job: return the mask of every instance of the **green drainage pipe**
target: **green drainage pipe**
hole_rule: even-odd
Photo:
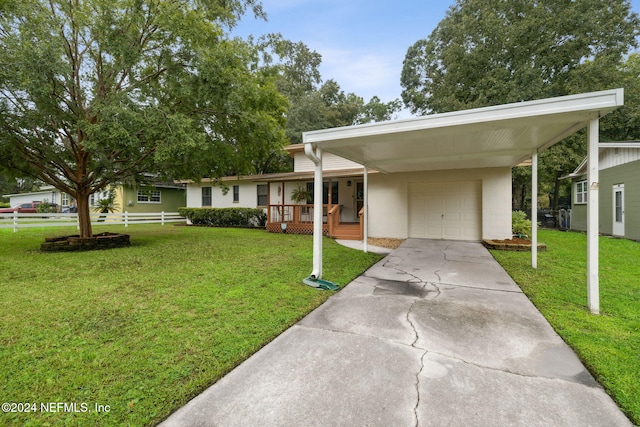
[[[340,287],[336,284],[326,280],[313,278],[311,276],[303,279],[303,283],[307,285],[315,288],[319,288],[325,290],[337,291]]]

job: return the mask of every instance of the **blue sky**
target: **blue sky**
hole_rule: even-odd
[[[396,1],[364,0],[261,0],[268,17],[268,22],[258,21],[248,14],[232,33],[245,38],[249,34],[258,35],[280,32],[285,38],[295,42],[301,41],[322,55],[321,73],[323,80],[334,79],[345,92],[352,92],[368,100],[375,95],[387,102],[400,97],[401,87],[399,82],[402,64],[407,48],[420,39],[428,36],[455,1],[439,0]],[[640,0],[632,0],[633,11],[640,12]],[[407,116],[406,112],[400,115]]]

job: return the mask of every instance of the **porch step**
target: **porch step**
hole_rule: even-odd
[[[347,240],[362,240],[362,238],[359,224],[340,224],[333,230],[333,234],[331,237],[336,239]]]

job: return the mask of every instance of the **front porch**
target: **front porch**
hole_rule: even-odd
[[[267,206],[267,220],[266,227],[267,231],[274,233],[313,234],[313,222],[314,204],[276,204]],[[363,240],[363,208],[358,212],[359,222],[341,222],[340,217],[341,205],[324,204],[323,207],[323,234],[334,239],[353,240]]]

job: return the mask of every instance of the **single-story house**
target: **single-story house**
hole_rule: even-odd
[[[186,202],[186,192],[184,186],[177,184],[171,184],[157,183],[150,186],[139,188],[130,186],[120,185],[114,188],[115,199],[114,204],[118,208],[115,212],[143,213],[166,212],[177,212],[179,207],[184,207]]]
[[[294,144],[284,148],[294,160],[294,172],[244,176],[223,177],[217,182],[206,177],[199,182],[184,181],[187,185],[187,207],[214,207],[219,208],[234,207],[263,208],[268,216],[266,229],[271,232],[284,233],[313,234],[313,183],[314,165],[305,154],[303,144]],[[362,236],[360,211],[363,205],[363,167],[357,164],[334,155],[329,154],[324,161],[325,180],[323,184],[323,204],[324,234],[336,238],[361,240]],[[293,194],[300,194],[299,199],[293,200]],[[335,222],[328,221],[329,217],[335,217]]]
[[[185,206],[185,189],[182,185],[166,184],[156,184],[150,187],[136,188],[130,186],[120,185],[113,187],[115,212],[143,213],[160,212],[176,212],[179,207]],[[41,191],[6,195],[10,198],[10,206],[28,202],[46,202],[58,204],[62,209],[74,207],[76,204],[72,197],[51,186],[42,186]],[[110,189],[90,195],[90,205],[94,205],[98,200],[108,197]]]
[[[574,131],[578,117],[570,117],[568,126],[564,121],[568,113],[554,115],[544,110],[550,106],[554,112],[558,103],[574,102],[579,110],[582,100],[589,100],[589,93],[574,100],[549,99],[421,117],[412,119],[307,132],[305,143],[291,145],[285,148],[294,160],[294,172],[261,175],[223,177],[218,182],[204,177],[200,182],[187,181],[187,207],[263,207],[268,214],[267,231],[312,233],[315,164],[305,152],[305,145],[311,144],[323,147],[323,197],[322,204],[323,234],[339,238],[364,239],[363,211],[365,192],[365,164],[368,172],[368,204],[367,233],[369,237],[404,238],[408,237],[460,240],[507,239],[511,237],[511,171],[513,166],[531,163],[532,152],[546,148]],[[291,200],[297,189],[308,190],[308,199],[295,201]],[[517,117],[517,110],[543,111],[534,117]],[[427,133],[421,129],[433,126]],[[590,113],[579,112],[580,118]]]
[[[632,142],[610,142],[600,143],[599,156],[599,189],[600,193],[599,214],[599,231],[603,234],[623,237],[635,240],[640,240],[640,141]],[[570,228],[575,230],[586,231],[587,227],[587,158],[569,175],[563,178],[572,180],[572,203]]]
[[[69,206],[69,199],[68,197],[63,200],[61,196],[60,191],[51,186],[44,186],[38,191],[24,193],[10,194],[4,195],[9,198],[9,203],[11,207],[13,207],[23,203],[42,202],[46,202],[56,204],[62,206]]]
[[[532,159],[532,194],[538,193],[538,153],[583,128],[587,129],[588,168],[587,173],[587,253],[588,307],[594,313],[599,313],[598,220],[599,184],[598,153],[599,119],[624,104],[623,88],[602,91],[425,116],[412,119],[305,132],[303,138],[305,152],[314,164],[314,246],[313,265],[309,280],[320,280],[322,276],[322,226],[320,189],[323,181],[323,156],[330,153],[364,166],[363,240],[366,251],[368,237],[417,237],[472,240],[485,239],[503,239],[511,237],[511,168],[527,159]],[[532,247],[537,247],[537,226],[532,225]],[[532,267],[537,268],[537,250],[531,252]],[[369,177],[369,169],[380,172]]]
[[[598,187],[597,149],[600,118],[623,105],[623,88],[432,115],[409,119],[313,131],[303,133],[303,144],[289,146],[287,150],[294,159],[294,171],[289,173],[221,178],[222,187],[210,179],[187,183],[187,207],[263,207],[268,215],[267,229],[272,232],[312,232],[314,249],[313,266],[309,279],[318,280],[322,278],[322,235],[343,238],[339,232],[350,226],[351,238],[362,239],[367,251],[367,237],[448,239],[453,240],[498,240],[511,238],[512,190],[511,168],[524,162],[532,164],[532,193],[537,194],[538,153],[578,131],[586,127],[589,158],[587,197],[590,202],[587,228],[589,309],[596,314],[599,310],[597,221]],[[537,247],[537,230],[535,224],[532,231],[532,246]],[[305,196],[293,202],[292,195],[308,190]],[[537,250],[532,252],[532,267],[537,267]]]

